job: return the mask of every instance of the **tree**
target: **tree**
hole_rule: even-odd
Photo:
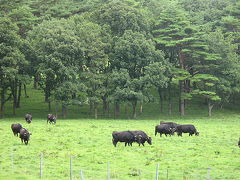
[[[206,98],[208,105],[208,114],[210,117],[212,113],[212,109],[214,105],[214,102],[217,101],[221,100],[221,99],[214,91],[215,87],[214,87],[218,81],[218,78],[208,74],[199,74],[195,76],[191,79],[193,81],[191,82],[196,82],[198,87],[194,90],[192,92],[193,95],[198,95],[198,96]]]
[[[144,90],[146,82],[144,78],[146,67],[152,63],[155,62],[161,61],[162,57],[161,52],[156,50],[153,41],[150,39],[146,39],[144,35],[140,33],[131,31],[132,30],[126,30],[123,36],[118,39],[115,44],[113,58],[115,59],[111,63],[112,67],[118,71],[126,71],[130,79],[122,86],[118,86],[118,91],[120,95],[127,101],[131,102],[133,110],[133,118],[136,118],[137,114],[136,113],[137,102],[144,99]]]
[[[0,50],[0,74],[1,102],[1,115],[3,118],[4,112],[4,106],[7,100],[9,100],[12,96],[13,98],[13,114],[15,114],[15,110],[17,105],[17,87],[18,83],[21,78],[21,73],[22,69],[27,63],[23,54],[20,50],[22,43],[20,36],[17,34],[18,30],[17,26],[13,23],[7,18],[1,18],[0,23]],[[8,98],[6,96],[10,89],[11,93]]]
[[[164,53],[171,63],[176,64],[177,67],[183,70],[187,71],[187,65],[185,55],[183,50],[190,45],[193,40],[193,33],[191,25],[190,27],[190,22],[187,18],[186,13],[174,4],[171,4],[167,7],[161,12],[155,22],[154,29],[153,27],[154,40],[156,41],[158,49],[163,49]],[[180,113],[182,116],[186,113],[184,111],[185,107],[185,103],[184,94],[186,94],[188,90],[187,84],[189,84],[186,79],[181,79],[183,80],[179,80],[179,87],[180,91],[179,98],[179,105]]]
[[[86,21],[80,18],[75,18],[74,20],[76,23],[76,34],[79,38],[80,43],[80,47],[83,55],[82,59],[83,63],[82,70],[82,75],[80,75],[81,80],[83,81],[86,86],[86,91],[88,96],[90,107],[90,113],[94,108],[94,117],[97,118],[98,116],[98,106],[101,100],[106,94],[106,87],[105,85],[107,77],[105,75],[109,64],[108,61],[108,55],[106,51],[108,51],[108,46],[110,46],[108,39],[108,34],[107,30],[99,25],[89,21]]]
[[[161,60],[158,60],[161,62],[155,62],[146,67],[146,73],[145,77],[147,81],[157,89],[159,97],[160,107],[160,112],[163,112],[163,88],[167,88],[169,82],[172,75],[171,71],[172,69],[172,68],[171,64],[164,60],[163,56]]]
[[[142,13],[132,6],[134,5],[130,3],[130,1],[128,5],[127,1],[120,1],[116,0],[118,1],[113,1],[102,6],[99,11],[96,12],[96,14],[92,14],[98,19],[96,21],[103,25],[105,24],[110,26],[112,32],[114,36],[121,36],[124,34],[125,30],[131,30],[134,32],[147,32],[149,31],[149,27],[148,23]]]
[[[37,73],[40,78],[39,82],[40,86],[44,91],[45,95],[45,100],[49,105],[49,111],[51,108],[51,101],[50,97],[52,96],[54,92],[63,82],[75,80],[78,75],[79,69],[81,67],[83,54],[80,48],[80,44],[79,37],[75,35],[74,29],[75,25],[70,23],[66,20],[55,20],[51,21],[46,21],[41,24],[32,31],[29,36],[31,40],[32,45],[37,58]]]

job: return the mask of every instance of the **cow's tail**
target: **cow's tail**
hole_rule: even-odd
[[[157,126],[155,126],[155,137],[157,134]]]

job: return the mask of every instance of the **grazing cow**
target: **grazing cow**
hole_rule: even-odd
[[[48,114],[47,117],[47,124],[49,121],[50,125],[52,123],[56,124],[56,116],[53,114]]]
[[[182,136],[182,133],[189,133],[189,136],[192,136],[194,133],[197,137],[199,135],[199,131],[198,133],[194,125],[189,124],[185,124],[183,125],[178,125],[176,129],[176,131],[178,135],[178,136]]]
[[[156,126],[155,127],[155,135],[156,137],[157,133],[160,133],[160,137],[163,135],[161,134],[165,134],[166,137],[168,133],[170,136],[175,134],[174,133],[175,129],[170,127],[168,124],[161,124]]]
[[[172,122],[168,122],[160,121],[160,125],[163,124],[167,124],[171,127],[169,128],[175,128],[175,130],[178,125],[177,123]]]
[[[152,145],[150,144],[152,144],[152,140],[150,136],[149,136],[143,131],[130,131],[133,135],[134,133],[134,136],[136,140],[136,141],[139,145],[139,147],[141,143],[144,147],[144,144],[147,140],[148,144]]]
[[[11,128],[13,132],[14,136],[18,136],[18,133],[20,133],[20,129],[22,128],[22,125],[18,123],[17,124],[13,124],[12,123]]]
[[[137,139],[141,139],[140,135],[139,137],[134,136],[134,134],[129,131],[113,131],[112,134],[113,139],[112,140],[113,145],[116,147],[117,143],[120,142],[125,142],[125,147],[127,144],[132,146],[132,143],[135,141],[141,141]]]
[[[25,119],[27,123],[31,123],[32,121],[32,115],[30,114],[26,114],[25,117]]]
[[[23,140],[26,146],[27,145],[30,138],[30,135],[33,135],[30,133],[29,132],[27,129],[23,128],[20,130],[20,137],[23,144]]]

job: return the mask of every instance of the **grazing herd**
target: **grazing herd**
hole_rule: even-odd
[[[140,147],[141,143],[144,147],[144,143],[147,141],[151,146],[152,142],[152,138],[149,136],[143,131],[113,131],[112,134],[113,139],[112,140],[113,145],[116,147],[117,143],[120,142],[124,142],[125,144],[125,146],[132,146],[132,143],[135,142],[139,144]],[[162,134],[163,134],[171,136],[176,132],[178,136],[182,136],[182,133],[189,133],[189,136],[192,136],[194,134],[197,136],[200,134],[198,133],[194,125],[189,124],[185,124],[183,125],[172,122],[167,122],[161,121],[160,124],[155,126],[155,136],[159,133],[161,138]]]
[[[131,131],[127,130],[129,131],[113,131],[112,134],[112,142],[115,147],[116,147],[117,143],[120,142],[124,142],[126,147],[127,145],[132,147],[132,143],[135,142],[139,144],[140,147],[141,143],[144,147],[145,142],[146,142],[151,145],[152,143],[152,138],[149,136],[143,131]],[[194,125],[190,124],[179,124],[172,122],[168,122],[160,121],[160,124],[155,126],[155,136],[159,133],[161,138],[163,133],[165,136],[170,135],[168,136],[173,136],[175,132],[176,132],[178,136],[182,136],[182,133],[189,133],[189,136],[192,136],[194,133],[197,137],[199,134]],[[23,128],[21,124],[18,123],[10,125],[13,133],[15,137],[19,135],[20,138],[22,143],[24,142],[27,145],[30,138],[31,133],[25,128]],[[52,124],[56,124],[56,119],[57,119],[56,115],[52,114],[48,114],[47,117],[47,123]],[[32,115],[30,114],[26,114],[25,117],[26,122],[29,124],[32,122]],[[238,145],[240,148],[240,139],[239,137]]]
[[[31,137],[29,136],[33,134],[31,133],[25,128],[23,128],[21,124],[17,123],[16,124],[12,124],[11,127],[12,131],[14,135],[14,136],[18,136],[18,133],[22,143],[23,143],[24,141],[25,145],[27,145],[30,138]],[[50,125],[52,123],[56,124],[56,116],[53,114],[48,114],[47,117],[47,124],[49,121]],[[29,124],[32,122],[32,115],[30,114],[26,114],[25,117],[26,122]]]

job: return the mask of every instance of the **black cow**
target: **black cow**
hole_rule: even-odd
[[[20,133],[20,129],[22,128],[22,125],[18,123],[17,124],[13,124],[12,123],[11,128],[13,132],[14,136],[18,136],[18,133]]]
[[[178,125],[177,123],[172,122],[168,122],[160,121],[160,125],[163,124],[167,124],[171,127],[169,128],[175,128],[175,130]]]
[[[138,137],[134,136],[134,134],[129,131],[113,131],[112,134],[113,139],[112,140],[113,145],[116,147],[117,143],[120,142],[125,142],[125,147],[127,144],[132,146],[132,143],[135,141],[141,141],[138,139],[142,138],[140,136]]]
[[[192,136],[194,133],[197,137],[199,135],[199,131],[198,133],[194,125],[189,124],[185,124],[183,125],[178,125],[176,129],[176,131],[178,135],[178,136],[182,136],[182,133],[189,133],[189,136]]]
[[[30,114],[26,114],[25,117],[25,119],[27,123],[31,123],[32,121],[32,115]]]
[[[156,137],[157,133],[160,133],[160,137],[163,135],[161,134],[165,134],[166,137],[168,133],[170,136],[173,135],[174,135],[175,129],[170,127],[168,124],[161,124],[156,126],[155,127],[155,135]]]
[[[144,144],[147,140],[148,144],[152,145],[150,144],[152,144],[152,140],[150,136],[149,136],[143,131],[130,131],[134,136],[136,140],[136,141],[139,145],[139,147],[141,143],[144,147]]]
[[[52,123],[56,124],[56,116],[53,114],[48,114],[47,117],[47,124],[49,121],[50,125]]]
[[[23,128],[20,130],[20,137],[23,144],[23,140],[26,146],[27,145],[30,138],[30,135],[33,135],[30,133],[29,132],[27,129]]]

